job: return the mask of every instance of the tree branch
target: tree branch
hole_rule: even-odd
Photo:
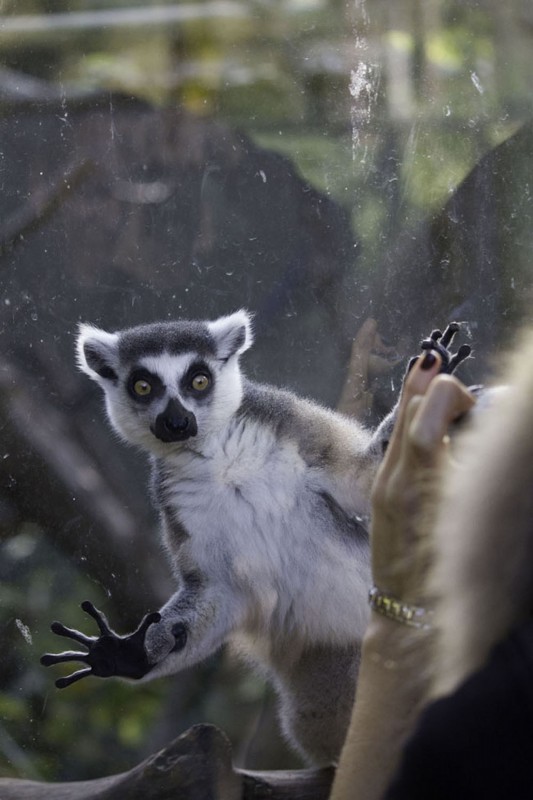
[[[202,724],[193,727],[157,754],[151,756],[128,772],[93,780],[64,783],[46,783],[6,778],[0,780],[0,795],[3,800],[120,800],[124,798],[142,798],[146,800],[168,800],[177,796],[182,800],[263,800],[324,800],[328,797],[333,777],[333,768],[289,771],[255,772],[234,769],[231,760],[231,746],[226,736],[214,726]]]

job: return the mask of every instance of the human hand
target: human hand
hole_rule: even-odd
[[[386,373],[395,365],[403,360],[395,347],[385,345],[378,331],[378,322],[369,316],[362,324],[353,341],[344,386],[337,406],[337,410],[350,416],[363,419],[370,410],[373,402],[372,381],[376,376]]]
[[[405,381],[395,426],[386,453],[375,480],[372,495],[372,566],[375,586],[405,603],[417,605],[423,604],[425,579],[430,561],[432,530],[435,510],[439,500],[441,483],[449,443],[447,433],[449,425],[468,411],[475,404],[475,398],[461,382],[450,374],[439,374],[442,367],[442,357],[435,350],[426,350],[425,354],[417,359]]]

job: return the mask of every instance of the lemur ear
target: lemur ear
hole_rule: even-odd
[[[215,340],[216,344],[218,358],[222,360],[226,360],[235,355],[239,355],[245,351],[252,345],[253,341],[252,323],[251,316],[247,311],[242,309],[232,314],[208,323],[208,328]]]
[[[117,379],[118,355],[118,335],[114,333],[109,333],[88,324],[81,324],[76,342],[77,360],[79,368],[93,379],[103,378],[113,381]]]

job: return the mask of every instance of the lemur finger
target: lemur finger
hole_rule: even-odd
[[[109,625],[108,621],[105,615],[100,611],[89,601],[85,600],[81,605],[82,610],[92,617],[97,622],[101,635],[116,635]]]
[[[68,638],[78,642],[88,647],[89,647],[94,643],[95,639],[80,632],[74,629],[67,627],[58,621],[54,621],[51,625],[51,630],[54,634]]]
[[[131,635],[130,639],[138,639],[144,642],[144,638],[147,630],[150,625],[155,624],[161,621],[161,614],[158,612],[152,612],[145,615],[141,621],[137,629]]]
[[[430,338],[434,341],[438,341],[442,336],[442,332],[438,329],[436,329],[430,334]]]
[[[57,654],[45,654],[41,657],[40,662],[43,666],[51,666],[56,664],[74,661],[78,661],[84,663],[88,663],[88,658],[86,653],[74,651],[67,651]]]
[[[451,358],[446,370],[447,374],[452,374],[459,365],[470,356],[472,349],[469,345],[463,343],[460,347],[457,353]]]
[[[449,352],[437,339],[427,338],[422,341],[420,345],[423,352],[432,351],[439,354],[442,362],[441,371],[446,371],[448,366],[451,354]],[[438,331],[433,333],[439,333]]]
[[[89,667],[80,670],[70,675],[56,680],[55,684],[58,689],[62,689],[67,687],[78,681],[83,678],[88,676],[92,674],[92,669]]]
[[[449,346],[456,334],[460,329],[460,325],[456,322],[450,322],[446,328],[440,342],[441,345],[446,348]]]

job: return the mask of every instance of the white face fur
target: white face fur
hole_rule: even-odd
[[[240,356],[252,343],[251,320],[246,311],[240,311],[211,322],[180,322],[160,323],[109,333],[89,325],[81,325],[77,343],[78,361],[80,368],[100,385],[105,393],[107,412],[113,427],[126,441],[139,446],[157,456],[164,456],[184,447],[196,448],[205,438],[220,430],[239,406],[242,398],[242,382],[238,361]]]

